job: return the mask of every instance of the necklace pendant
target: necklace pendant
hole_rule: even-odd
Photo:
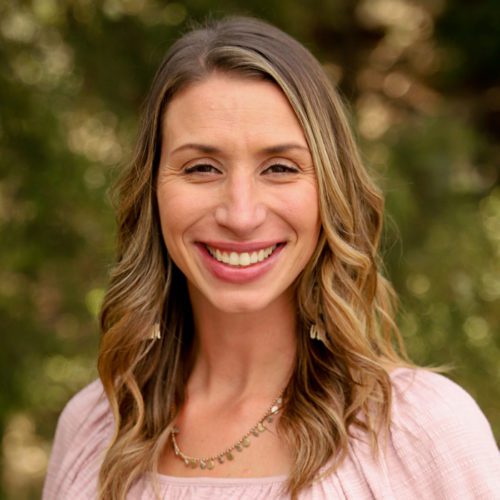
[[[179,432],[179,428],[175,425],[172,426],[171,437],[174,455],[184,462],[185,466],[195,470],[198,466],[202,470],[211,470],[215,467],[216,463],[223,464],[226,460],[230,461],[234,460],[235,456],[234,450],[241,452],[250,446],[251,442],[250,436],[257,437],[268,429],[265,424],[267,422],[272,423],[275,415],[281,410],[282,399],[281,396],[274,401],[271,407],[268,411],[255,426],[250,429],[237,443],[219,455],[215,455],[210,458],[198,458],[185,455],[180,449],[177,443],[176,436]]]

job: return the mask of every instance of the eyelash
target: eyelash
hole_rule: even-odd
[[[263,170],[263,174],[267,172],[271,174],[283,175],[284,174],[294,174],[299,172],[299,169],[297,167],[280,163],[276,163],[268,166]],[[219,173],[218,169],[212,165],[207,163],[200,163],[187,167],[184,171],[185,174],[206,174]]]
[[[294,173],[298,173],[299,171],[297,167],[280,163],[276,163],[267,167],[264,171],[265,172],[269,170],[274,170],[269,173],[281,174]]]
[[[200,164],[196,164],[188,167],[183,171],[187,174],[207,174],[216,172],[220,172],[217,168],[210,164],[206,163],[202,163]]]

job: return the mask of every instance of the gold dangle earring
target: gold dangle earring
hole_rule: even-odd
[[[309,333],[311,339],[318,340],[326,344],[327,342],[326,334],[323,328],[319,326],[318,325],[317,323],[313,323],[310,327]]]
[[[160,324],[159,322],[155,322],[151,330],[151,332],[149,338],[153,340],[157,340],[161,339],[161,335]]]
[[[315,318],[311,324],[309,330],[309,334],[311,339],[321,341],[325,345],[329,342],[325,331],[321,303],[321,294],[319,285],[316,283],[313,287],[312,291],[311,300],[311,305],[316,305],[315,310],[313,314]]]

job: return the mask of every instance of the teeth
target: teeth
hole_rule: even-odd
[[[239,264],[242,266],[246,266],[250,265],[250,256],[247,252],[240,254],[239,260]]]
[[[239,256],[236,252],[232,252],[230,255],[229,264],[233,266],[235,266],[239,265]]]
[[[207,246],[209,252],[217,261],[236,267],[245,267],[262,261],[269,257],[277,247],[277,245],[273,245],[273,246],[250,253],[246,252],[241,253],[233,252],[222,252],[221,250],[212,248]]]

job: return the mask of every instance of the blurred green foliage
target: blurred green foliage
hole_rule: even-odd
[[[140,107],[156,67],[172,40],[186,27],[189,20],[238,13],[258,16],[273,22],[303,42],[317,55],[348,100],[366,159],[387,193],[388,222],[384,247],[388,270],[402,298],[401,326],[413,359],[422,364],[451,363],[457,368],[450,374],[478,400],[500,438],[500,277],[500,198],[498,152],[500,93],[498,56],[500,47],[500,5],[494,0],[463,4],[457,0],[311,0],[305,3],[293,0],[221,0],[214,9],[212,1],[84,0],[21,0],[0,3],[0,322],[3,338],[0,353],[0,431],[2,439],[0,498],[38,498],[58,413],[72,393],[96,376],[95,361],[98,342],[96,315],[113,259],[114,218],[106,192],[119,167],[127,162],[135,136]]]

